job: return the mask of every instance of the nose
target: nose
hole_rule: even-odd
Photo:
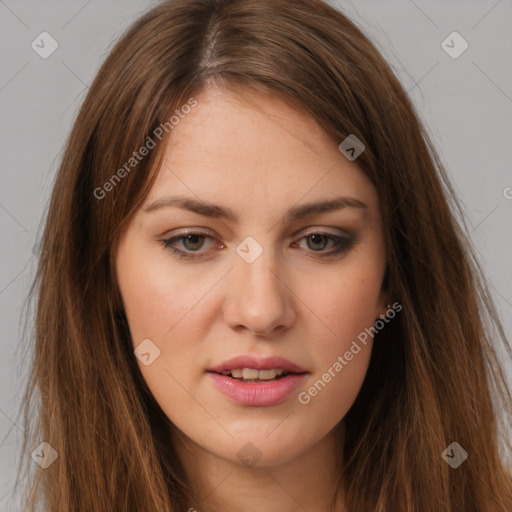
[[[230,327],[238,331],[246,330],[256,336],[271,337],[289,328],[294,322],[296,317],[293,292],[285,280],[273,258],[265,250],[254,262],[248,263],[241,258],[236,259],[233,270],[229,274],[228,293],[224,310],[225,320]]]

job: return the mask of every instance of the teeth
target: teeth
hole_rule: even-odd
[[[222,372],[222,375],[227,375],[231,374],[232,377],[240,379],[241,378],[248,380],[270,380],[275,379],[276,376],[282,376],[285,370],[278,368],[273,369],[259,370],[251,368],[237,368],[239,369],[226,370]]]
[[[277,374],[276,369],[270,369],[266,370],[260,370],[258,373],[258,379],[264,380],[268,380],[273,379],[275,378]]]
[[[243,370],[242,377],[245,379],[258,379],[259,377],[259,371],[255,369],[244,368]]]

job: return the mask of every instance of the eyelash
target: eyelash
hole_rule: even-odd
[[[308,238],[314,235],[320,235],[334,242],[337,248],[327,253],[321,253],[318,251],[310,251],[312,252],[316,252],[318,257],[323,258],[333,257],[339,254],[343,254],[349,250],[350,250],[354,242],[353,237],[341,237],[329,233],[317,232],[312,232],[300,238],[299,241],[305,238]],[[208,233],[197,231],[193,231],[177,236],[160,240],[165,249],[169,250],[180,257],[180,259],[186,259],[191,260],[203,258],[202,253],[195,251],[183,251],[172,246],[173,243],[184,239],[188,236],[193,235],[203,236],[207,238],[214,238]]]

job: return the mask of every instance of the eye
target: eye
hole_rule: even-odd
[[[338,236],[330,233],[313,232],[306,235],[299,240],[312,241],[306,244],[315,253],[319,253],[315,256],[322,257],[331,257],[345,253],[354,245],[354,238],[349,236]],[[327,252],[323,251],[330,241],[333,244],[334,248]],[[297,245],[296,241],[291,245]]]
[[[204,257],[204,251],[200,251],[204,247],[206,239],[215,240],[215,238],[208,233],[199,231],[192,231],[180,235],[160,240],[164,247],[180,257],[180,259],[199,259]],[[317,257],[333,257],[347,252],[354,245],[354,238],[350,236],[338,236],[330,233],[312,232],[299,239],[299,242],[303,240],[312,241],[306,244]],[[333,246],[332,250],[327,251],[324,250],[330,242]],[[292,242],[291,247],[298,247],[298,242]],[[181,244],[182,249],[176,247],[177,244]],[[226,247],[220,244],[219,248]]]
[[[202,253],[194,254],[194,253],[199,251],[204,245],[204,239],[215,239],[207,233],[195,231],[166,239],[161,240],[165,248],[169,250],[175,254],[179,255],[181,259],[195,259],[203,257]],[[181,242],[185,250],[182,250],[175,247],[177,242]]]

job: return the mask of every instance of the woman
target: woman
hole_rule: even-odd
[[[445,173],[402,87],[373,45],[345,16],[322,2],[310,0],[171,0],[156,6],[133,25],[113,49],[91,87],[72,130],[52,194],[36,281],[37,315],[32,377],[26,392],[26,454],[39,464],[27,501],[27,511],[42,499],[48,511],[191,511],[244,510],[502,512],[512,510],[512,476],[501,453],[511,445],[500,437],[501,418],[510,419],[510,396],[495,349],[497,339],[510,350],[467,237],[454,219],[459,207]],[[31,429],[34,395],[39,398],[36,424]]]

